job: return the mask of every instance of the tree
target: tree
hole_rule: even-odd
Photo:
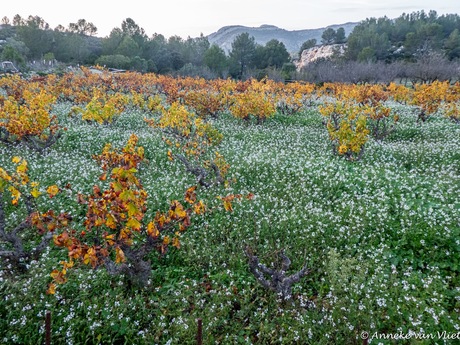
[[[427,50],[439,50],[443,44],[441,44],[443,37],[442,26],[437,23],[429,23],[422,27],[418,35],[422,37],[421,41],[423,45],[418,49]]]
[[[113,28],[108,37],[104,38],[102,46],[103,46],[102,53],[104,55],[110,55],[115,54],[115,52],[118,47],[123,39],[123,33],[121,29],[119,28]]]
[[[83,63],[88,64],[94,64],[95,59],[101,55],[102,53],[102,41],[100,38],[91,36],[85,36],[84,39],[88,54],[83,62]]]
[[[127,35],[132,37],[139,36],[143,37],[145,36],[145,32],[143,28],[139,27],[139,25],[137,25],[133,19],[129,18],[127,18],[122,22],[121,27],[123,33]]]
[[[194,38],[189,37],[184,43],[184,49],[185,53],[184,60],[187,62],[191,63],[196,66],[202,66],[204,62],[204,56],[206,52],[210,46],[209,40],[201,33],[200,37]]]
[[[364,60],[367,60],[372,50],[376,60],[385,60],[389,54],[390,42],[387,33],[379,33],[375,26],[369,27],[364,25],[358,28],[355,28],[348,38],[346,54],[347,58],[351,60],[359,60],[363,61],[363,56],[365,56]],[[363,53],[361,52],[365,49],[367,50]]]
[[[265,47],[259,44],[256,44],[255,49],[254,57],[253,59],[254,63],[254,67],[258,69],[264,69],[268,67],[268,64]]]
[[[223,49],[214,44],[204,53],[204,63],[209,69],[215,73],[222,78],[224,70],[228,67],[228,60],[226,55]]]
[[[282,75],[285,80],[292,79],[292,75],[296,72],[296,67],[294,63],[290,62],[291,63],[287,63],[283,64],[282,69],[281,68]]]
[[[420,46],[420,37],[414,32],[408,32],[406,35],[404,43],[404,48],[408,54],[413,55],[415,54],[417,50]]]
[[[248,68],[254,66],[254,59],[256,51],[256,46],[254,37],[250,37],[248,33],[246,32],[237,36],[232,43],[232,49],[230,53],[230,56],[232,71],[236,78],[242,78],[244,74]]]
[[[44,61],[46,61],[48,63],[53,62],[55,59],[55,57],[53,53],[51,52],[46,53],[43,57]]]
[[[135,56],[139,56],[140,50],[139,46],[133,38],[129,36],[125,36],[120,43],[115,51],[116,54],[118,54],[126,56],[131,58]]]
[[[38,16],[32,16],[30,15],[27,20],[26,23],[28,26],[38,29],[44,30],[48,30],[49,28],[49,24],[42,18]]]
[[[17,28],[17,32],[19,39],[24,42],[29,49],[31,58],[41,58],[43,54],[48,52],[52,50],[53,38],[53,32],[49,30],[49,24],[44,21],[41,17],[37,16],[29,16],[29,17],[25,25],[22,25]]]
[[[88,63],[89,57],[91,53],[89,46],[88,38],[77,33],[67,33],[55,32],[53,40],[53,52],[57,60],[67,63]]]
[[[13,25],[16,26],[20,26],[25,25],[25,22],[23,18],[18,14],[16,14],[13,18]]]
[[[8,17],[6,16],[4,16],[1,20],[1,24],[4,25],[10,25],[10,21]]]
[[[127,69],[129,68],[131,64],[131,60],[130,58],[123,55],[117,54],[119,55],[102,55],[95,61],[98,65],[120,69]]]
[[[24,66],[25,62],[24,57],[14,48],[10,45],[8,45],[4,47],[0,56],[1,56],[1,60],[4,60],[11,61],[17,66]]]
[[[2,53],[2,59],[5,60],[11,61],[17,66],[21,68],[25,68],[26,57],[29,53],[29,50],[26,45],[22,41],[18,41],[11,37],[6,39],[6,43],[3,48]]]
[[[66,29],[63,25],[59,24],[59,25],[55,27],[54,31],[58,32],[63,33],[67,30]]]
[[[409,61],[413,61],[420,58],[425,54],[434,52],[447,54],[447,49],[446,44],[455,29],[460,30],[460,17],[456,14],[446,15],[439,17],[435,11],[431,11],[427,13],[420,11],[409,14],[404,14],[397,18],[391,20],[386,17],[378,18],[369,18],[363,21],[355,27],[348,37],[347,42],[347,58],[355,61],[365,48],[370,47],[375,51],[375,56],[377,60],[382,60],[389,62],[399,59],[403,59]],[[456,54],[453,51],[453,58]]]
[[[16,32],[16,30],[12,25],[8,24],[1,24],[0,27],[0,40],[6,40],[15,36]],[[1,50],[1,46],[0,48]]]
[[[97,32],[97,27],[92,23],[88,22],[84,19],[80,19],[75,23],[70,23],[69,26],[69,32],[74,33],[76,33],[82,35],[87,35],[92,36],[96,34]]]
[[[134,19],[128,18],[122,22],[121,27],[123,34],[123,35],[131,37],[138,45],[140,49],[142,49],[145,43],[147,37],[143,28],[139,27],[139,25],[135,23]]]
[[[303,51],[315,47],[317,43],[317,40],[315,39],[310,39],[302,43],[302,44],[299,50],[299,57],[301,56]]]
[[[170,57],[171,67],[176,71],[182,68],[185,64],[185,63],[181,54],[180,53],[180,52],[174,50],[170,52]]]
[[[342,44],[346,42],[346,36],[345,31],[343,27],[341,27],[337,29],[335,37],[334,43],[338,44]]]
[[[158,72],[165,71],[169,69],[169,63],[168,56],[169,58],[169,53],[166,48],[167,44],[166,40],[164,36],[160,34],[154,34],[150,39],[146,41],[143,51],[143,56],[149,63],[149,71]]]
[[[157,35],[159,36],[155,37],[156,43],[159,43],[158,50],[155,55],[154,61],[159,71],[166,72],[172,70],[176,71],[180,69],[184,66],[187,61],[186,56],[186,46],[184,41],[181,37],[176,35],[172,36],[166,41],[162,35]]]
[[[138,56],[136,56],[131,59],[131,69],[136,71],[143,72],[147,72],[148,68],[148,62],[144,59]]]
[[[336,31],[332,28],[327,28],[323,33],[321,37],[322,37],[322,44],[327,45],[334,43],[336,36]]]
[[[375,52],[373,48],[368,46],[361,50],[361,51],[358,55],[358,61],[363,62],[375,62]]]
[[[103,55],[109,56],[116,55],[124,55],[130,59],[137,56],[146,60],[150,58],[143,53],[147,38],[144,29],[140,28],[131,18],[128,18],[123,21],[120,28],[114,28],[111,32],[108,38],[104,39],[103,44]]]
[[[164,36],[160,34],[154,34],[150,40],[146,42],[144,53],[144,58],[153,62],[154,64],[150,63],[151,68],[155,68],[155,72],[164,73],[170,71],[172,67],[171,54],[170,49],[169,51],[168,43]]]
[[[265,52],[265,57],[267,61],[267,64],[269,67],[280,68],[286,63],[290,62],[290,56],[286,49],[285,44],[275,39],[273,39],[266,43],[264,48]]]
[[[449,36],[445,43],[444,48],[447,56],[449,60],[452,60],[456,58],[460,58],[460,34],[459,29],[455,29]]]

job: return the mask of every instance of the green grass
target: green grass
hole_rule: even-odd
[[[236,193],[253,193],[256,198],[235,203],[233,212],[225,212],[221,206],[195,221],[182,238],[182,249],[170,251],[163,259],[151,254],[153,275],[145,288],[128,287],[123,277],[110,277],[105,271],[79,267],[69,271],[69,282],[59,287],[56,296],[45,295],[51,272],[67,254],[53,246],[22,275],[12,275],[4,264],[1,268],[0,344],[36,344],[44,342],[44,315],[46,310],[52,311],[52,344],[195,344],[196,318],[203,318],[204,344],[361,344],[360,333],[453,333],[460,331],[460,271],[460,127],[442,118],[433,118],[420,126],[410,108],[394,106],[401,118],[397,130],[381,143],[369,141],[362,161],[351,163],[331,154],[327,133],[315,108],[289,117],[278,115],[261,125],[243,123],[224,115],[213,124],[225,135],[219,151],[231,165],[230,173],[236,180],[229,189],[198,190],[198,195],[210,205],[221,205],[215,196]],[[132,133],[138,135],[149,162],[140,169],[140,177],[149,196],[147,219],[153,217],[157,209],[164,209],[172,199],[179,198],[194,181],[178,162],[168,162],[160,131],[146,126],[139,111],[127,111],[111,126],[90,125],[66,116],[70,105],[62,104],[56,107],[60,122],[68,129],[58,143],[41,156],[23,147],[0,147],[0,166],[12,168],[11,156],[19,155],[27,159],[32,179],[40,181],[42,186],[71,183],[74,193],[43,201],[42,208],[72,212],[76,228],[81,228],[85,210],[75,201],[77,192],[89,193],[101,171],[91,156],[100,152],[106,141],[121,148]],[[277,252],[283,248],[292,261],[292,273],[306,264],[314,271],[294,287],[294,299],[287,303],[259,285],[249,271],[243,248],[250,245],[266,265],[276,264]],[[9,224],[22,217],[20,210],[9,208]],[[370,343],[393,343],[388,340],[374,340]],[[430,344],[412,339],[405,343]]]

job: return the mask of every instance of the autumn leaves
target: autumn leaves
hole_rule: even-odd
[[[37,228],[40,234],[51,236],[55,246],[62,248],[66,251],[68,259],[62,261],[59,268],[52,271],[48,293],[55,293],[57,285],[66,282],[70,271],[77,266],[104,267],[112,274],[124,274],[133,281],[145,282],[152,269],[148,259],[152,252],[163,256],[171,247],[180,248],[182,236],[197,217],[213,210],[207,201],[198,198],[197,191],[209,192],[213,186],[221,194],[232,180],[229,176],[230,166],[221,151],[225,138],[214,121],[221,116],[235,117],[242,122],[261,125],[276,113],[286,117],[298,115],[315,100],[324,102],[319,108],[331,142],[325,142],[325,147],[330,144],[335,154],[352,161],[360,160],[369,139],[382,140],[396,129],[399,117],[388,104],[393,101],[411,104],[421,115],[421,122],[439,113],[458,121],[458,86],[439,83],[408,88],[400,85],[355,85],[335,84],[315,85],[294,83],[286,85],[267,80],[239,82],[228,80],[205,81],[197,79],[127,73],[123,75],[50,76],[39,82],[26,82],[16,77],[1,79],[0,138],[9,145],[24,144],[41,152],[55,142],[62,131],[52,110],[54,102],[70,102],[75,106],[69,115],[74,117],[73,121],[83,121],[106,128],[123,116],[124,111],[134,109],[142,118],[139,122],[148,131],[161,133],[165,146],[164,155],[174,164],[181,164],[185,171],[195,178],[195,185],[186,190],[183,200],[169,200],[163,209],[148,210],[149,195],[144,187],[140,171],[146,166],[146,154],[150,148],[139,145],[139,138],[133,134],[122,148],[108,142],[93,158],[101,168],[101,173],[89,192],[78,194],[78,204],[82,211],[79,220],[64,211],[39,211],[35,204],[41,197],[60,198],[59,194],[72,186],[44,186],[29,179],[27,162],[19,157],[12,157],[13,169],[0,168],[0,193],[8,197],[9,207],[20,207],[24,199],[26,220],[13,229],[18,234],[25,226]],[[231,213],[235,202],[253,198],[252,194],[233,194],[219,195],[219,207]],[[19,241],[10,233],[6,233],[3,224],[4,237]]]

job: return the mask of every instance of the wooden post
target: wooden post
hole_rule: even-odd
[[[197,339],[197,345],[202,345],[203,341],[202,330],[202,320],[203,319],[199,318],[197,320],[197,336],[196,341]]]
[[[45,344],[47,345],[51,345],[51,313],[50,311],[46,311],[45,318]]]

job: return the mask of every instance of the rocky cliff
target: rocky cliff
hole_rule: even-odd
[[[316,46],[309,49],[304,50],[301,55],[299,60],[294,62],[298,70],[300,70],[304,67],[310,63],[322,58],[327,58],[331,57],[334,53],[343,54],[347,45],[341,44],[334,44],[332,45],[328,45]]]

